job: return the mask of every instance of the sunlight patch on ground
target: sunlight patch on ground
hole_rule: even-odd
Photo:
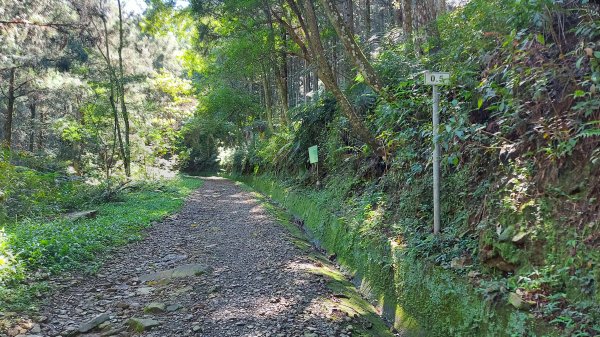
[[[253,220],[257,221],[257,223],[268,220],[269,218],[265,210],[261,205],[257,205],[250,210],[250,218]]]
[[[290,308],[294,306],[297,302],[295,298],[286,298],[278,296],[273,296],[269,297],[265,296],[259,296],[252,301],[244,302],[238,302],[231,304],[227,307],[219,311],[218,315],[220,320],[260,319],[270,318],[278,316],[286,315]],[[252,308],[258,308],[255,310],[248,310],[248,306]]]
[[[8,242],[8,238],[3,228],[0,228],[0,285],[6,280],[19,273],[19,268],[18,263],[15,257],[12,252],[9,248]]]
[[[287,263],[286,269],[297,271],[311,272],[311,271],[315,270],[315,268],[314,264],[307,262],[293,261],[288,264]]]

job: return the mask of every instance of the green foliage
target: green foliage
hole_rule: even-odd
[[[84,184],[80,178],[66,173],[66,168],[46,158],[34,157],[25,153],[11,153],[12,160],[18,164],[34,166],[34,168],[13,165],[8,162],[9,152],[5,152],[6,160],[0,160],[0,222],[5,223],[25,216],[30,217],[51,214],[72,209],[76,206],[89,200],[101,190],[94,187],[81,188]]]
[[[7,235],[6,235],[4,227],[0,231],[0,287],[2,286],[4,280],[13,279],[17,279],[23,277],[22,270],[22,265],[19,263],[14,254],[10,249]]]
[[[172,180],[153,182],[140,181],[121,191],[120,202],[96,205],[99,214],[94,219],[80,219],[75,221],[60,217],[53,220],[37,219],[27,219],[8,225],[0,237],[0,257],[5,263],[0,265],[0,304],[4,309],[24,304],[14,292],[31,292],[34,288],[27,290],[19,281],[23,279],[36,282],[36,275],[47,272],[54,273],[69,269],[78,268],[92,273],[98,265],[98,256],[116,246],[122,245],[141,238],[141,230],[178,209],[187,195],[200,186],[202,180],[191,178],[179,177]],[[7,289],[2,288],[8,285]]]
[[[296,140],[294,137],[294,133],[289,130],[283,130],[272,135],[264,142],[258,144],[260,147],[257,152],[261,166],[265,165],[274,172],[288,172],[292,170],[296,167],[298,162],[293,162],[291,156],[296,155],[295,159],[297,159],[298,151],[299,146],[296,145]],[[233,173],[240,174],[247,171],[239,168],[233,171]],[[302,162],[304,158],[302,158],[300,162]]]
[[[179,165],[181,170],[187,172],[201,172],[214,170],[217,166],[217,144],[213,133],[215,130],[211,125],[199,119],[194,119],[183,126],[182,133],[181,148],[183,149],[179,154]]]
[[[283,130],[269,137],[267,141],[254,143],[256,154],[256,160],[249,165],[255,165],[263,170],[267,169],[272,172],[298,172],[307,170],[309,166],[308,161],[308,148],[312,146],[326,141],[327,133],[335,113],[336,103],[334,99],[327,95],[315,102],[309,104],[303,105],[292,111],[293,119],[297,121],[290,129]]]
[[[181,132],[180,161],[180,167],[187,172],[197,172],[214,170],[217,165],[218,147],[230,147],[244,139],[257,133],[265,132],[264,126],[255,118],[254,113],[260,109],[254,97],[240,90],[235,90],[226,86],[221,86],[211,92],[201,100],[196,114],[183,128]],[[243,128],[251,122],[256,122],[254,127]]]

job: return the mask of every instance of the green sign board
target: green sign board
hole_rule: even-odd
[[[318,163],[318,146],[314,145],[316,146],[313,146],[308,149],[309,155],[309,160],[311,164]]]

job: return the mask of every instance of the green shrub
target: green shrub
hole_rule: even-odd
[[[0,295],[0,307],[7,308],[23,303],[9,290],[22,291],[22,285],[18,282],[26,275],[31,276],[37,271],[56,273],[68,269],[79,268],[92,273],[98,266],[98,256],[114,247],[140,239],[142,234],[141,230],[151,225],[152,221],[158,221],[181,207],[187,195],[200,186],[202,181],[198,179],[178,177],[174,179],[160,182],[137,182],[121,192],[120,203],[103,203],[94,205],[99,213],[94,219],[79,219],[74,221],[63,217],[57,217],[53,220],[35,219],[27,219],[10,224],[0,233],[0,288],[9,285]]]

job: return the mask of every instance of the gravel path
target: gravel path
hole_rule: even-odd
[[[149,229],[145,239],[117,250],[94,277],[73,276],[60,280],[61,290],[52,295],[28,334],[42,336],[209,336],[298,336],[305,337],[328,336],[358,336],[356,327],[361,324],[359,315],[353,318],[335,305],[338,294],[334,294],[327,286],[326,277],[310,271],[322,266],[308,252],[297,247],[290,240],[289,233],[269,215],[252,194],[244,191],[230,181],[218,178],[206,178],[203,187],[190,196],[181,212],[168,218]]]

